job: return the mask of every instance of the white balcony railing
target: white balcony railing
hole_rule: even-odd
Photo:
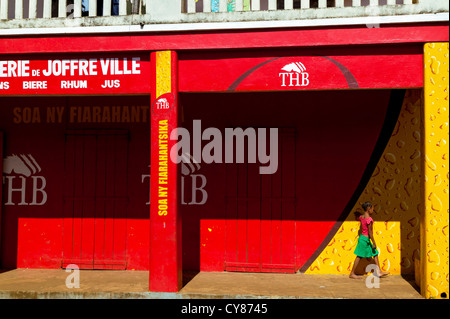
[[[99,26],[145,24],[180,23],[231,22],[284,20],[304,20],[353,17],[388,16],[448,13],[448,0],[0,0],[0,29],[23,28],[38,28],[80,26]]]
[[[123,0],[37,0],[0,0],[0,19],[4,20],[19,19],[53,18],[57,17],[62,18],[75,18],[85,16],[93,17],[98,16],[127,15],[127,4],[131,1]]]
[[[418,3],[417,0],[350,0],[266,0],[213,0],[209,1],[197,0],[187,0],[187,12],[192,13],[201,11],[206,12],[252,11],[271,10],[310,9],[308,8],[353,7],[386,5],[409,4]]]

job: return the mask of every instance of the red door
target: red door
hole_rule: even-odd
[[[128,131],[71,131],[66,135],[65,154],[65,174],[63,240],[63,268],[70,264],[76,264],[81,269],[126,269],[126,224],[128,199],[127,190],[127,166],[128,144]]]
[[[277,172],[271,175],[259,173],[260,164],[227,164],[226,227],[226,242],[225,271],[270,272],[296,272],[298,268],[296,264],[295,215],[295,131],[286,129],[279,130],[278,152],[279,158]]]

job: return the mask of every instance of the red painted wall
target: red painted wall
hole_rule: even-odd
[[[64,243],[63,195],[64,191],[64,132],[73,129],[124,129],[129,131],[128,158],[128,202],[126,223],[126,253],[127,269],[148,269],[149,255],[149,189],[148,178],[150,125],[148,116],[149,96],[129,97],[79,97],[1,98],[0,128],[5,134],[4,157],[23,154],[32,163],[31,155],[39,167],[28,176],[16,172],[4,173],[5,177],[13,178],[13,188],[20,188],[21,175],[26,184],[26,194],[23,202],[19,191],[13,192],[12,205],[8,205],[8,180],[3,184],[2,248],[1,255],[3,267],[60,268]],[[198,94],[180,94],[179,124],[191,130],[194,119],[200,119],[202,128],[216,127],[222,130],[228,127],[273,127],[294,129],[296,133],[295,146],[295,210],[287,219],[294,228],[295,246],[282,246],[293,256],[297,269],[313,254],[337,219],[358,185],[376,142],[384,120],[389,98],[389,90],[341,91]],[[224,271],[228,240],[226,236],[231,220],[225,204],[229,164],[199,164],[187,174],[179,176],[184,178],[184,193],[179,195],[183,227],[183,269],[210,271]],[[145,121],[141,114],[140,123],[126,123],[126,114],[115,118],[116,123],[77,123],[90,120],[87,115],[69,117],[72,106],[106,107],[142,106],[147,117]],[[258,217],[258,211],[250,209],[239,215],[238,222],[250,232],[236,233],[237,242],[261,236],[261,232],[254,233],[267,219]],[[205,203],[198,205],[206,194],[197,190],[195,204],[192,197],[192,175],[203,175],[207,184],[203,187],[208,197]],[[56,115],[54,123],[47,123],[47,112],[50,107],[65,107],[60,124]],[[46,205],[30,205],[33,201],[33,175],[36,179],[34,203],[39,204],[43,199],[41,175],[45,178]],[[202,177],[196,177],[197,187],[201,186]],[[104,121],[98,114],[94,119]]]
[[[149,206],[145,204],[149,201],[149,179],[144,176],[150,174],[149,165],[149,96],[130,97],[79,97],[1,98],[0,128],[5,134],[4,159],[14,154],[19,156],[19,162],[25,163],[28,171],[21,169],[19,164],[10,164],[18,170],[3,174],[12,179],[14,189],[21,188],[25,182],[26,193],[23,201],[19,191],[14,191],[10,200],[8,196],[8,179],[3,186],[3,205],[1,262],[3,267],[57,268],[61,266],[63,247],[73,245],[66,240],[71,234],[71,228],[86,240],[83,250],[92,250],[93,237],[87,238],[88,231],[87,223],[69,224],[65,218],[74,212],[64,212],[65,178],[65,133],[69,130],[79,130],[94,129],[101,131],[116,129],[129,130],[128,151],[128,175],[127,184],[129,200],[125,220],[120,221],[127,230],[126,243],[127,269],[148,269],[149,233]],[[46,184],[44,190],[48,199],[43,206],[43,191],[35,191],[36,199],[33,206],[33,179],[37,180],[35,189],[42,189],[42,177]],[[54,120],[50,115],[52,108],[63,109],[60,123],[56,112]],[[101,110],[101,114],[76,113],[82,111],[85,106],[92,110]],[[133,107],[139,107],[139,117],[131,112]],[[115,107],[121,107],[121,112],[118,116],[114,113]],[[89,206],[84,205],[84,215],[89,214]],[[123,111],[127,105],[130,111],[130,117]],[[110,229],[115,225],[101,225]],[[75,214],[81,215],[80,208]],[[91,211],[91,224],[94,222]],[[105,110],[110,110],[109,116]],[[86,188],[92,186],[86,183]]]
[[[287,253],[297,268],[301,267],[321,244],[357,187],[375,145],[385,117],[389,96],[389,90],[306,91],[303,92],[225,93],[218,94],[180,93],[179,123],[190,129],[193,119],[202,119],[202,127],[266,127],[290,128],[295,131],[295,171],[286,177],[296,190],[280,191],[277,195],[296,196],[295,207],[286,217],[281,209],[268,219],[266,204],[252,208],[238,203],[235,211],[228,209],[226,198],[234,189],[229,186],[240,182],[239,170],[234,173],[232,165],[201,163],[179,177],[184,179],[183,192],[179,194],[180,207],[183,217],[183,269],[225,270],[232,254],[239,263],[256,263],[259,256],[273,256]],[[67,184],[64,135],[67,129],[124,130],[129,131],[126,187],[129,199],[125,219],[122,214],[118,224],[126,230],[126,269],[148,269],[150,229],[148,176],[150,123],[149,96],[105,97],[0,97],[0,131],[4,132],[4,159],[15,154],[25,169],[3,173],[3,206],[1,220],[1,267],[59,268],[65,252],[93,250],[93,236],[79,219],[69,223],[64,198]],[[34,38],[11,38],[1,40],[1,51],[11,57],[40,53],[44,55],[109,52],[147,52],[164,49],[180,49],[180,92],[197,91],[230,91],[233,84],[253,68],[274,58],[281,59],[266,64],[244,79],[234,90],[280,90],[280,69],[288,64],[303,61],[311,77],[311,89],[352,89],[339,64],[343,65],[356,79],[360,88],[420,87],[422,83],[422,43],[428,41],[448,41],[448,24],[427,26],[392,26],[378,29],[348,28],[281,30],[248,30],[244,32],[204,32],[189,34],[120,35],[112,42],[110,36],[74,37],[44,36],[38,41]],[[142,106],[139,123],[130,123],[130,117],[123,113],[114,120],[103,112],[104,105],[112,112],[113,107]],[[198,201],[207,193],[208,199],[202,206],[192,203],[192,184],[194,176],[205,181],[204,192],[195,192]],[[279,241],[274,250],[262,244],[264,234],[270,230],[271,237]],[[283,228],[287,224],[296,244],[283,242]],[[252,50],[213,55],[209,50],[220,50],[252,49]],[[245,185],[253,190],[259,185],[264,188],[265,183],[256,184],[253,180]],[[149,82],[141,83],[145,88],[134,93],[149,93]],[[74,234],[81,240],[75,244],[65,239]],[[99,223],[104,229],[114,227],[110,219],[108,225]],[[69,213],[78,214],[80,210],[73,206]],[[110,247],[111,243],[104,239],[103,248]],[[283,52],[273,52],[274,47],[283,48]],[[293,42],[294,38],[307,40],[301,43]],[[60,121],[57,112],[65,108]],[[87,223],[91,229],[99,224],[91,222]],[[83,113],[85,105],[92,113]],[[91,240],[89,245],[81,245],[85,240]],[[143,79],[151,76],[142,72]],[[316,56],[331,57],[333,61]],[[380,47],[361,47],[375,44]],[[122,91],[109,91],[115,93],[130,93]],[[15,189],[10,199],[11,186]],[[276,222],[281,218],[288,223]]]
[[[315,251],[336,221],[358,185],[371,155],[381,130],[386,113],[390,91],[384,91],[345,91],[307,92],[216,94],[186,94],[181,96],[183,126],[192,127],[192,120],[201,119],[202,128],[215,127],[222,129],[226,127],[267,127],[294,128],[296,132],[296,142],[295,181],[295,193],[296,199],[295,216],[290,215],[288,219],[295,221],[295,266],[300,267]],[[208,201],[203,205],[182,205],[183,225],[183,260],[185,269],[199,269],[205,271],[220,271],[224,269],[225,256],[227,249],[227,212],[225,196],[228,192],[227,187],[227,164],[200,164],[200,168],[195,170],[195,174],[203,174],[208,182],[204,188],[208,195]],[[245,250],[245,245],[241,243],[254,235],[261,236],[264,231],[257,232],[258,225],[254,226],[255,220],[262,228],[265,219],[254,215],[254,210],[244,208],[236,213],[243,232],[235,235],[239,238],[235,243],[238,255],[240,249]],[[268,247],[261,245],[261,250],[266,251]],[[283,190],[282,195],[287,195],[288,190]],[[186,196],[190,196],[188,190]]]

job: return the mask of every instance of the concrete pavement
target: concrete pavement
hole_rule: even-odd
[[[359,280],[350,279],[345,275],[319,275],[291,274],[252,273],[226,272],[206,272],[194,273],[186,272],[184,276],[184,286],[179,293],[161,293],[148,291],[148,281],[149,275],[147,271],[116,271],[94,270],[80,270],[79,288],[67,288],[66,283],[66,278],[72,274],[62,269],[14,269],[0,273],[0,298],[5,299],[104,299],[116,298],[128,299],[243,299],[247,298],[296,299],[422,299],[412,278],[405,279],[401,276],[390,276],[380,279],[380,288],[366,288],[366,276]],[[74,284],[73,280],[68,282]]]

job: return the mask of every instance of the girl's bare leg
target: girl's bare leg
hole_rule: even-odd
[[[382,271],[380,266],[379,263],[378,255],[374,257],[375,262],[377,266],[377,268],[378,276],[381,277],[385,276],[389,274],[389,272],[384,272]]]
[[[349,278],[355,279],[359,279],[363,278],[361,276],[357,276],[355,273],[355,271],[359,262],[361,258],[357,256],[355,259],[354,264],[352,268],[351,272],[349,276]]]

